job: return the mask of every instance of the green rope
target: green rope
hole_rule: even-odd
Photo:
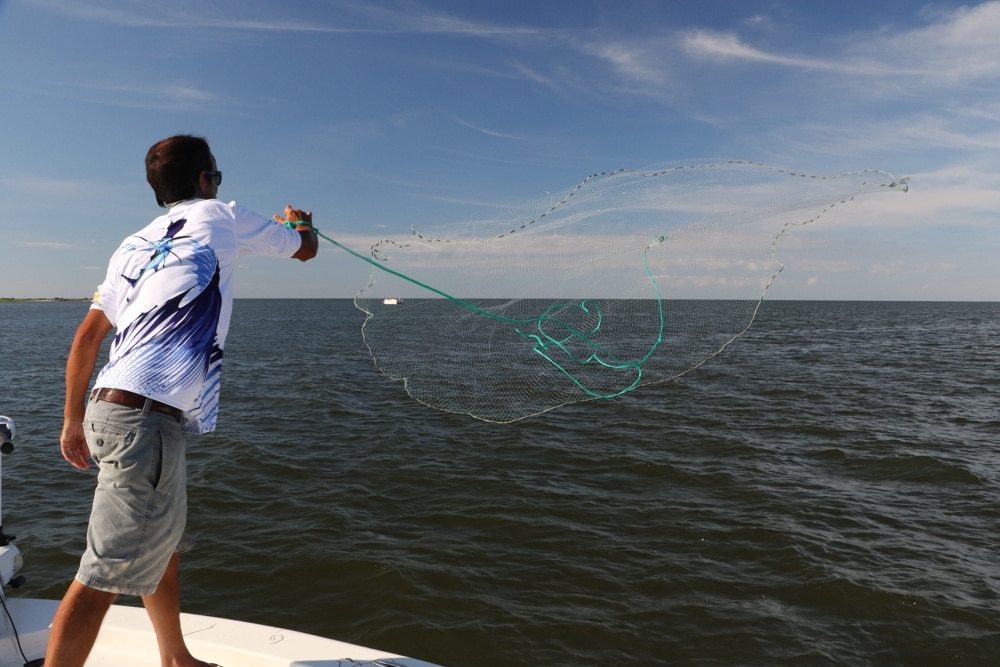
[[[532,342],[534,351],[568,377],[580,389],[593,398],[613,398],[629,392],[641,383],[643,364],[650,359],[662,342],[665,323],[662,299],[655,279],[649,267],[647,256],[649,248],[664,242],[665,236],[660,236],[643,249],[643,267],[655,294],[659,321],[657,337],[646,354],[636,361],[619,360],[607,350],[594,342],[590,337],[599,331],[603,322],[603,315],[599,301],[586,299],[578,303],[572,302],[559,303],[548,307],[540,317],[517,319],[495,314],[392,269],[370,257],[361,254],[314,229],[317,235],[353,256],[372,265],[383,271],[447,299],[456,304],[480,315],[514,325],[516,333]],[[636,374],[627,387],[611,393],[597,392],[584,385],[567,367],[553,358],[552,349],[562,351],[574,364],[581,366],[594,363],[615,371],[631,371]],[[581,331],[553,314],[567,308],[578,308],[586,313],[596,315],[596,324],[588,331]],[[571,352],[568,346],[573,341],[582,342],[592,350],[586,357],[578,357]],[[549,324],[562,331],[564,335],[560,338],[548,332]],[[529,333],[522,329],[523,325],[533,326],[537,333]]]

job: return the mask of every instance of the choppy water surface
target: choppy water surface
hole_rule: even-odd
[[[347,300],[240,300],[227,349],[220,431],[189,442],[191,531],[200,543],[184,562],[185,610],[290,628],[378,647],[454,667],[505,665],[1000,665],[1000,471],[997,362],[1000,304],[767,302],[754,329],[722,356],[680,381],[640,389],[622,398],[570,406],[515,424],[497,425],[425,409],[374,368],[359,335],[361,316]],[[4,459],[4,526],[25,553],[28,582],[14,596],[60,597],[83,546],[93,476],[72,470],[58,455],[65,355],[86,303],[1,304],[0,412],[18,421],[17,451]]]

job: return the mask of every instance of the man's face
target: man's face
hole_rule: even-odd
[[[197,184],[196,196],[203,199],[216,199],[219,187],[215,181],[215,177],[207,172],[201,172],[198,177]],[[213,172],[217,171],[217,164],[214,155],[211,156],[212,170]]]
[[[212,178],[206,174],[205,177],[208,181],[205,199],[213,199],[217,197],[219,187]],[[212,170],[217,172],[217,163],[214,154],[211,159],[212,163]]]

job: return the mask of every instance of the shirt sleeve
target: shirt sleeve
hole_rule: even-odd
[[[94,294],[91,302],[90,309],[94,309],[101,310],[112,324],[116,326],[117,320],[117,307],[118,303],[117,288],[118,282],[114,267],[117,265],[117,259],[121,252],[121,248],[119,248],[110,259],[106,276],[104,281],[98,287]]]
[[[234,202],[229,202],[234,218],[238,244],[241,254],[251,253],[265,256],[290,258],[299,250],[302,241],[300,233]]]

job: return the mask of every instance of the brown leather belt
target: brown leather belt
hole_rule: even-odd
[[[180,422],[183,410],[148,398],[136,393],[118,389],[104,388],[93,389],[91,400],[110,402],[127,407],[141,410],[145,408],[148,402],[148,411],[169,415]]]

